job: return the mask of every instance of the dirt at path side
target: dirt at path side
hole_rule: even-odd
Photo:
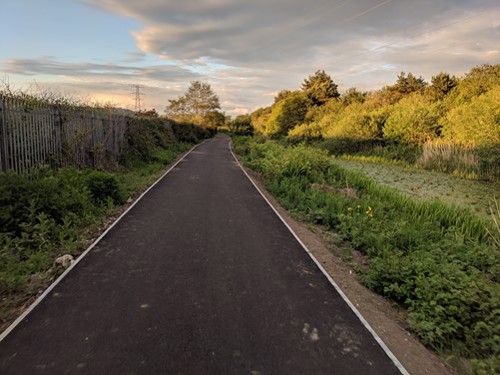
[[[361,284],[352,268],[348,265],[336,254],[336,250],[326,239],[322,234],[314,233],[304,224],[292,218],[289,214],[266,189],[262,179],[254,171],[244,168],[265,196],[321,264],[380,337],[411,375],[452,375],[457,373],[445,364],[438,356],[427,349],[410,333],[405,328],[404,315],[387,300],[371,291]]]

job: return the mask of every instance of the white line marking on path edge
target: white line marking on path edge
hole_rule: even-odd
[[[290,232],[315,263],[328,280],[355,314],[365,327],[369,331],[376,341],[403,375],[410,375],[404,367],[382,340],[375,331],[361,314],[336,283],[299,237],[262,192],[253,180],[243,167],[234,153],[232,149],[232,140],[229,144],[229,149],[233,157],[241,169],[252,184]]]
[[[169,173],[195,149],[200,145],[206,142],[206,140],[194,146],[162,175],[131,204],[108,228],[81,254],[78,257],[33,303],[29,306],[27,310],[14,321],[4,332],[0,334],[0,342],[4,340],[21,322],[27,318],[27,317],[43,299],[47,297],[50,292],[57,286],[72,269],[90,252],[106,235],[136,204],[156,185]]]

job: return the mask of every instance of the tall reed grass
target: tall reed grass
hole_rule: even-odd
[[[416,163],[417,167],[453,174],[467,179],[491,181],[498,181],[500,177],[500,152],[493,147],[481,148],[476,146],[472,143],[460,145],[444,140],[433,140],[425,143],[422,148],[422,152]]]

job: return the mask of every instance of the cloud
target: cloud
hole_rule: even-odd
[[[251,109],[269,99],[269,94],[285,88],[290,89],[299,87],[303,78],[324,67],[343,88],[355,86],[365,89],[372,89],[395,80],[397,73],[403,70],[429,76],[443,69],[459,75],[475,65],[497,59],[496,46],[500,37],[498,27],[499,11],[493,2],[461,0],[424,0],[417,2],[410,0],[314,0],[306,2],[302,0],[260,0],[248,1],[232,0],[138,1],[132,0],[88,0],[90,4],[110,12],[138,20],[141,27],[131,32],[139,49],[169,61],[175,61],[195,67],[200,65],[200,61],[211,61],[205,68],[198,68],[216,87],[235,113],[242,108]],[[216,70],[216,64],[233,67],[229,72]],[[443,28],[433,34],[427,32],[438,27]]]
[[[136,84],[142,84],[145,101],[148,107],[154,107],[162,111],[168,98],[172,98],[181,95],[189,81],[200,80],[200,75],[189,70],[178,66],[164,64],[153,65],[100,64],[83,62],[77,63],[61,62],[49,56],[36,59],[9,59],[0,63],[2,71],[9,74],[32,77],[36,77],[36,86],[46,89],[53,89],[56,85],[58,90],[70,96],[91,97],[97,100],[110,100],[114,97],[119,104],[129,108],[133,107],[132,94],[132,86]]]
[[[474,1],[446,0],[424,0],[417,2],[409,0],[375,0],[365,1],[343,0],[316,0],[305,2],[301,0],[255,0],[250,2],[238,0],[210,1],[166,1],[154,0],[139,2],[132,0],[89,0],[89,3],[112,12],[138,20],[143,27],[132,32],[138,49],[168,59],[193,59],[207,57],[220,60],[229,65],[268,64],[275,65],[306,56],[313,58],[318,47],[340,43],[346,40],[361,39],[368,37],[383,37],[389,33],[396,32],[402,35],[414,28],[425,26],[428,21],[442,17],[444,12],[459,14],[468,8],[477,9]]]
[[[98,79],[102,79],[103,76],[107,78],[133,80],[152,79],[157,81],[180,82],[187,80],[199,79],[199,75],[181,67],[173,65],[126,65],[89,63],[87,62],[73,63],[57,61],[54,57],[49,56],[36,59],[9,59],[0,63],[4,72],[13,74],[28,75],[43,75],[64,76],[74,78],[81,77]]]
[[[136,74],[139,70],[133,67],[110,64],[99,64],[83,62],[81,63],[70,63],[60,62],[49,56],[36,59],[9,59],[1,63],[3,71],[13,74],[32,75],[47,74],[45,75],[66,76],[66,75],[75,76],[102,75],[118,77],[128,74]]]
[[[36,59],[10,59],[2,62],[2,70],[8,73],[27,76],[43,75],[64,78],[66,83],[98,88],[99,81],[127,85],[140,83],[152,88],[146,99],[156,103],[164,102],[165,95],[179,96],[192,80],[208,81],[220,97],[225,111],[232,114],[240,114],[271,103],[275,93],[283,89],[298,89],[304,78],[324,68],[343,90],[354,86],[364,90],[375,89],[395,81],[399,71],[410,71],[427,79],[443,70],[460,75],[481,63],[498,63],[500,58],[498,50],[500,10],[494,0],[259,0],[248,1],[238,0],[80,0],[88,5],[116,16],[134,20],[135,30],[129,30],[138,51],[129,54],[113,64],[69,63],[55,57]]]

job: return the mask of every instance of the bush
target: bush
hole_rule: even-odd
[[[313,149],[306,146],[299,146],[292,148],[286,148],[276,143],[264,143],[260,144],[255,144],[250,149],[250,157],[253,161],[251,166],[268,178],[271,179],[281,176],[295,177],[299,176],[308,179],[312,181],[327,170],[329,166],[329,160],[326,152],[317,149]]]
[[[161,119],[157,118],[137,117],[129,118],[129,124],[126,135],[127,146],[122,157],[122,162],[128,159],[136,159],[148,162],[152,160],[152,150],[158,147],[166,148],[177,140],[172,124]]]
[[[410,144],[422,144],[427,141],[437,138],[440,133],[438,120],[439,118],[437,107],[431,103],[428,99],[419,94],[414,94],[403,99],[394,105],[384,127],[383,132],[384,137],[389,140]]]
[[[448,140],[456,144],[461,145],[473,143],[478,146],[500,146],[500,86],[497,87],[480,96],[474,98],[450,110],[442,121],[442,128],[443,136]]]
[[[77,239],[77,228],[84,227],[90,223],[93,217],[102,212],[102,208],[95,206],[86,184],[88,171],[79,171],[72,169],[63,169],[56,171],[42,168],[33,172],[29,177],[11,174],[0,174],[0,229],[0,295],[4,298],[0,306],[16,303],[4,296],[15,293],[29,293],[28,279],[33,273],[45,272],[50,268],[55,258],[62,251],[70,252],[74,250]],[[0,308],[0,315],[7,313]]]
[[[266,124],[266,134],[273,135],[286,135],[288,131],[299,125],[304,121],[308,108],[309,100],[306,94],[301,92],[297,92],[289,95],[284,99],[280,101],[273,106],[271,114]]]
[[[332,124],[326,132],[325,138],[345,138],[369,140],[379,139],[381,135],[381,130],[385,121],[387,114],[381,111],[369,111],[362,103],[354,103],[345,108],[340,117],[336,122]]]
[[[21,225],[31,217],[42,212],[57,223],[62,224],[65,217],[74,213],[83,216],[89,212],[90,202],[90,197],[86,188],[82,172],[69,169],[62,169],[55,172],[47,168],[42,168],[32,172],[29,177],[10,173],[0,174],[0,221],[0,231],[17,235],[21,233]]]
[[[322,130],[318,123],[314,122],[310,124],[302,124],[295,127],[288,132],[288,137],[293,140],[304,140],[309,141],[307,140],[322,139]]]
[[[172,122],[171,124],[173,132],[177,141],[181,142],[190,143],[196,143],[202,140],[210,137],[214,135],[215,131],[212,129],[203,128],[203,127],[188,123],[182,123]]]
[[[98,205],[107,203],[109,201],[116,205],[122,204],[124,201],[123,197],[120,191],[116,177],[108,173],[95,171],[91,171],[88,175],[86,179],[86,183],[91,196],[93,202]]]

